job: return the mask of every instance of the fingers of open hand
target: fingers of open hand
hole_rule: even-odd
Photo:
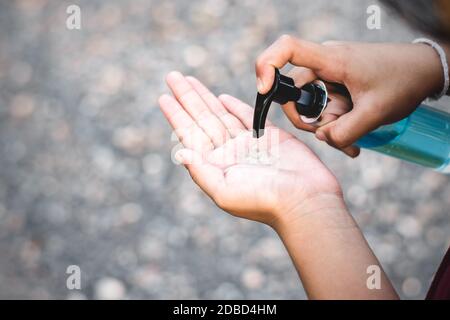
[[[246,130],[245,126],[234,116],[227,111],[220,100],[212,93],[197,79],[195,77],[187,76],[186,78],[187,80],[201,97],[205,103],[209,108],[214,115],[220,120],[227,130],[230,136],[234,137],[238,136],[241,132]]]
[[[230,136],[228,130],[212,111],[188,80],[179,72],[170,72],[166,78],[167,84],[182,107],[211,140],[214,146],[221,146]]]
[[[183,108],[176,99],[168,95],[162,95],[159,99],[160,108],[170,124],[178,138],[184,146],[193,150],[200,151],[213,150],[214,146],[211,141],[211,140],[205,133],[193,120],[190,116]]]
[[[219,96],[220,101],[221,101],[226,109],[238,119],[239,119],[246,129],[253,129],[253,119],[254,109],[247,104],[238,99],[234,97],[229,95],[224,94]],[[270,121],[266,121],[266,127],[274,126]]]

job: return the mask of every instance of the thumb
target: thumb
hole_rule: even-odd
[[[354,108],[349,112],[341,116],[336,120],[329,123],[317,129],[315,136],[320,140],[325,141],[339,149],[345,148],[354,144],[355,142],[366,134],[376,129],[381,125],[383,120],[380,111],[380,114],[369,109],[375,109],[372,107],[359,107],[355,104]]]

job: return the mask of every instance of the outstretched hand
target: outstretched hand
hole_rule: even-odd
[[[299,214],[306,214],[317,209],[316,202],[327,197],[341,198],[341,189],[335,177],[306,145],[293,136],[268,122],[266,126],[265,135],[259,139],[252,138],[252,130],[253,110],[250,106],[235,98],[227,95],[222,95],[218,98],[196,79],[192,77],[184,77],[180,72],[171,72],[167,77],[166,81],[174,96],[162,95],[159,100],[160,107],[184,147],[176,153],[175,158],[185,165],[192,178],[218,206],[236,216],[258,221],[274,226],[281,221],[285,223],[297,218]]]

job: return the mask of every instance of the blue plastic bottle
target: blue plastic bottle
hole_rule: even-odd
[[[388,125],[383,126],[363,137],[356,144],[361,147],[379,152],[397,158],[424,166],[446,174],[450,174],[450,114],[425,105],[420,105],[410,116],[398,122]]]

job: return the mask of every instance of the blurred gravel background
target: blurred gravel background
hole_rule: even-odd
[[[276,234],[263,225],[234,218],[220,211],[194,185],[183,168],[175,166],[170,159],[171,147],[170,130],[159,111],[156,100],[165,90],[164,75],[173,68],[196,76],[217,93],[230,93],[252,104],[255,96],[254,61],[258,53],[284,32],[317,41],[332,39],[374,41],[409,41],[419,35],[383,11],[381,31],[366,29],[366,6],[377,2],[356,0],[336,1],[205,0],[201,1],[50,1],[42,0],[14,1],[0,0],[0,298],[52,299],[81,298],[156,298],[160,299],[209,298],[302,299],[306,297],[290,260]],[[350,208],[402,297],[422,299],[450,240],[450,186],[448,177],[366,151],[355,161],[312,139],[307,133],[298,133],[324,160],[338,176],[344,187]],[[66,287],[66,268],[73,264],[80,266],[82,273],[82,290],[69,291]],[[81,7],[82,30],[66,30],[66,7],[74,3]],[[281,126],[294,131],[280,111],[273,107],[272,116]]]

